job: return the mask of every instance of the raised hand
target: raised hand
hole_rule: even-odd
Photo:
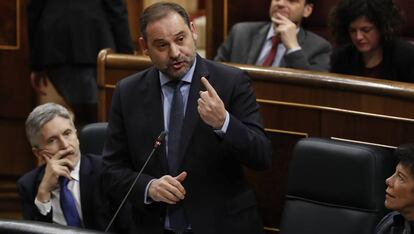
[[[287,50],[299,47],[299,45],[297,39],[297,25],[288,18],[285,16],[279,13],[275,14],[277,15],[276,17],[272,17],[271,19],[275,26],[275,32],[279,34],[283,43]]]
[[[198,100],[198,111],[202,120],[207,124],[211,126],[215,129],[219,129],[223,126],[226,116],[226,112],[224,104],[213,87],[211,85],[205,77],[202,77],[201,80],[207,91],[200,91],[200,97]]]
[[[50,193],[58,187],[58,177],[63,176],[71,180],[70,172],[72,171],[74,167],[73,162],[66,158],[64,158],[67,154],[73,153],[73,149],[65,149],[63,150],[59,150],[57,153],[53,154],[45,150],[41,150],[40,154],[46,162],[46,166],[44,175],[38,189],[37,197],[40,202],[46,202],[50,200]]]

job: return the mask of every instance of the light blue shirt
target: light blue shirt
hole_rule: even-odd
[[[256,60],[256,65],[257,65],[261,66],[264,62],[268,53],[269,53],[272,47],[272,38],[275,34],[274,28],[273,25],[271,25],[266,37],[266,39],[259,56],[257,62]],[[301,47],[293,48],[289,50],[286,53],[286,49],[283,43],[279,43],[278,46],[276,56],[273,62],[272,66],[276,67],[280,67],[280,63],[285,53],[288,54],[297,51],[301,49]],[[298,27],[297,29],[297,33],[298,33],[300,29]]]

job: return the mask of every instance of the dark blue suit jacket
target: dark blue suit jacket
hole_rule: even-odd
[[[258,105],[250,85],[250,78],[241,70],[203,59],[198,56],[189,94],[179,152],[184,155],[180,170],[189,173],[183,184],[186,189],[186,197],[182,202],[194,232],[199,234],[222,233],[259,233],[263,231],[258,213],[254,194],[247,184],[243,171],[243,166],[258,169],[270,167],[271,155],[270,142],[264,132]],[[108,128],[108,138],[103,152],[105,169],[104,179],[112,199],[119,201],[141,168],[152,148],[155,139],[164,129],[160,82],[158,70],[153,67],[121,80],[118,84],[113,97]],[[164,144],[153,156],[133,190],[129,200],[132,205],[132,218],[133,222],[130,226],[140,233],[163,233],[166,204],[161,202],[154,202],[149,205],[144,204],[145,188],[150,180],[169,174]],[[200,80],[203,76],[207,78],[222,100],[230,115],[230,122],[226,133],[221,137],[215,133],[213,128],[202,121],[197,110],[198,91],[205,90]]]
[[[103,230],[108,221],[106,210],[107,206],[102,198],[102,195],[100,183],[102,171],[102,158],[103,157],[89,154],[85,154],[81,156],[80,175],[80,193],[83,220],[85,228]],[[45,170],[45,164],[43,166],[36,168],[22,176],[17,183],[18,191],[21,199],[23,215],[23,219],[48,222],[52,223],[52,211],[46,216],[40,214],[34,202],[38,189],[38,187],[43,177]]]

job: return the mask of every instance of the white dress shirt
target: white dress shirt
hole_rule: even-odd
[[[35,200],[35,204],[42,215],[46,215],[53,210],[53,222],[59,224],[63,225],[67,225],[66,221],[61,208],[59,200],[60,196],[60,187],[52,191],[51,198],[52,199],[45,203],[40,202],[36,196]],[[79,179],[80,159],[70,174],[73,179],[69,181],[67,186],[69,190],[72,194],[74,198],[79,216],[83,226],[83,221],[81,205],[80,200],[80,186]]]

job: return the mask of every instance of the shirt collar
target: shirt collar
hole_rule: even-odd
[[[191,83],[192,81],[193,76],[195,68],[195,67],[197,60],[197,56],[196,56],[192,65],[188,71],[181,79],[181,80],[186,82],[187,83]],[[159,77],[161,86],[162,86],[171,81],[165,74],[159,71]]]
[[[70,175],[74,180],[79,181],[79,177],[80,163],[81,162],[80,157],[79,159],[73,170],[70,173]]]

